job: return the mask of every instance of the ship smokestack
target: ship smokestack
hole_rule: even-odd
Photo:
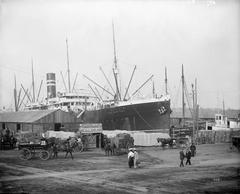
[[[47,98],[55,98],[56,96],[56,78],[55,73],[47,73]]]

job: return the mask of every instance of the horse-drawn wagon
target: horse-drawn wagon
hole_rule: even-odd
[[[47,145],[44,145],[36,143],[23,143],[25,144],[20,144],[18,145],[18,149],[20,150],[19,154],[19,158],[22,160],[28,160],[37,155],[43,160],[48,160],[50,158],[52,151],[51,146],[46,144]]]
[[[108,154],[115,155],[115,154],[118,155],[123,153],[127,153],[129,148],[134,146],[134,141],[133,137],[130,136],[130,134],[124,133],[120,133],[113,137],[109,137],[105,136],[104,139],[104,147],[106,155],[110,155]]]
[[[26,133],[18,134],[18,140],[19,158],[23,160],[28,160],[34,157],[34,156],[38,156],[43,160],[48,160],[52,155],[53,151],[53,147],[55,146],[57,150],[57,152],[66,151],[67,144],[68,142],[72,151],[73,152],[79,152],[83,151],[83,143],[80,138],[75,137],[74,134],[70,134],[74,137],[68,136],[68,137],[65,135],[70,135],[66,132],[56,132],[52,134],[47,133],[43,134],[30,132],[24,132]]]

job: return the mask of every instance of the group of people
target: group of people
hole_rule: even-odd
[[[184,148],[182,148],[182,149],[179,154],[180,154],[180,167],[184,167],[184,162],[185,156],[187,160],[186,161],[185,165],[191,165],[191,157],[194,157],[196,153],[196,147],[193,142],[190,147],[186,149],[185,153],[184,150]]]
[[[69,155],[70,155],[73,160],[73,153],[72,155],[73,149],[72,145],[71,147],[71,143],[70,140],[71,142],[71,137],[69,137],[66,141],[64,145],[65,147],[65,149],[64,149],[66,153],[65,156],[66,159],[69,153]],[[58,158],[58,150],[59,152],[57,144],[54,142],[52,146],[53,154],[53,158],[56,158],[54,159]]]
[[[136,148],[131,148],[129,149],[128,158],[128,164],[129,168],[135,167],[133,168],[138,168],[140,163],[139,160],[139,156],[137,151]]]

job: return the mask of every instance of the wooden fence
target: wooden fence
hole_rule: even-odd
[[[233,136],[240,136],[240,130],[235,131],[231,130],[227,131],[207,131],[203,130],[205,131],[199,131],[198,134],[198,138],[197,136],[196,140],[198,143],[199,144],[206,144],[223,143],[227,143],[231,142]]]

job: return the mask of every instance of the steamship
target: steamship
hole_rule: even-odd
[[[81,94],[70,92],[61,93],[56,91],[56,78],[55,73],[47,73],[47,96],[46,100],[40,103],[30,103],[25,106],[25,110],[29,110],[60,109],[68,112],[72,111],[76,114],[80,122],[91,123],[102,123],[103,129],[106,130],[120,129],[121,130],[136,130],[159,129],[169,129],[170,123],[170,97],[167,95],[156,98],[141,99],[135,100],[119,100],[116,96],[114,100],[104,101],[100,102],[97,96],[93,96],[88,92],[81,92]]]
[[[56,77],[55,73],[47,73],[46,77],[47,77],[46,81],[47,85],[47,98],[41,102],[31,102],[27,104],[24,108],[24,110],[44,110],[48,109],[49,110],[56,109],[60,109],[67,112],[72,111],[76,113],[80,113],[84,110],[92,110],[96,109],[97,104],[94,96],[93,96],[87,91],[81,90],[81,93],[73,92],[67,92],[67,91],[62,93],[60,92],[56,92]]]
[[[116,129],[123,130],[139,130],[170,129],[170,115],[171,111],[170,106],[170,98],[167,94],[164,96],[138,100],[134,100],[133,97],[148,81],[152,79],[153,75],[146,81],[130,96],[128,90],[130,86],[132,78],[136,68],[136,65],[135,67],[124,96],[120,92],[119,83],[118,68],[115,45],[114,26],[113,27],[114,62],[113,73],[115,84],[115,88],[114,90],[110,82],[103,72],[104,75],[107,81],[114,93],[110,92],[88,77],[84,76],[95,85],[103,90],[107,93],[112,95],[112,100],[104,100],[99,94],[98,89],[94,90],[89,83],[89,85],[94,95],[81,93],[81,94],[72,93],[70,89],[70,75],[68,55],[68,51],[67,49],[68,81],[69,90],[65,93],[56,93],[56,79],[54,73],[47,73],[47,87],[48,95],[45,102],[36,105],[32,104],[28,107],[26,106],[27,109],[54,109],[58,108],[67,111],[76,111],[79,122],[92,123],[102,123],[103,129],[106,130],[112,130]],[[129,98],[126,97],[128,94]]]
[[[170,115],[171,111],[170,106],[170,98],[167,94],[164,96],[145,99],[139,99],[134,100],[133,97],[148,81],[152,79],[153,75],[148,79],[130,96],[128,91],[135,71],[136,69],[136,65],[133,71],[127,88],[124,95],[121,94],[119,84],[120,82],[118,74],[119,74],[116,54],[116,50],[114,28],[113,24],[113,38],[114,58],[113,73],[115,84],[115,90],[111,85],[111,83],[102,71],[106,80],[114,93],[112,94],[103,87],[98,84],[88,77],[84,75],[85,78],[92,82],[92,83],[106,92],[112,95],[113,99],[105,101],[93,90],[91,86],[92,91],[101,103],[100,108],[98,105],[96,110],[85,110],[81,112],[80,119],[84,122],[97,122],[102,123],[103,129],[108,130],[112,130],[116,129],[123,130],[147,130],[166,129],[170,129]],[[125,97],[129,94],[129,98]],[[167,79],[165,77],[165,82]]]

